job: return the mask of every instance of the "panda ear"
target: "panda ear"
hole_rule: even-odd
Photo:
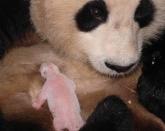
[[[88,119],[86,125],[79,130],[81,131],[122,131],[133,131],[133,120],[132,115],[127,106],[121,99],[115,96],[109,96],[101,102],[100,102],[94,111]]]

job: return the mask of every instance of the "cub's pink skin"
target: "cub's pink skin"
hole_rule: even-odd
[[[42,77],[44,77],[46,80],[40,93],[37,98],[33,101],[33,107],[39,110],[46,100],[47,101],[49,109],[52,114],[53,118],[54,118],[53,123],[56,131],[64,131],[62,130],[67,129],[70,131],[77,131],[83,126],[84,122],[80,114],[80,108],[79,104],[78,99],[75,92],[75,86],[74,82],[67,77],[59,71],[58,67],[51,63],[47,64],[48,63],[44,63],[43,65],[42,63],[40,70]]]

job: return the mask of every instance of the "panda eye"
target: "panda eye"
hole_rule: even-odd
[[[80,31],[87,32],[91,31],[97,27],[101,24],[105,23],[107,19],[108,15],[108,13],[105,2],[100,0],[93,0],[95,1],[91,1],[85,4],[79,11],[76,15],[75,19],[77,26]]]
[[[134,18],[137,23],[138,23],[141,28],[148,26],[153,20],[154,18],[155,8],[153,3],[152,0],[141,0],[139,5],[136,10]]]
[[[93,8],[92,10],[91,8],[91,14],[95,19],[100,21],[104,21],[103,14],[102,10],[101,10],[97,8]]]

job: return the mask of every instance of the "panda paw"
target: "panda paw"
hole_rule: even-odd
[[[85,125],[79,130],[82,131],[132,131],[133,129],[133,120],[132,115],[127,106],[121,99],[115,96],[109,96],[100,103],[98,105],[95,110],[88,119]]]
[[[165,122],[165,80],[161,80],[159,76],[155,75],[155,78],[151,80],[150,79],[152,78],[148,78],[148,77],[144,75],[140,77],[138,84],[137,93],[138,91],[138,98],[141,104],[151,112],[160,118]],[[162,73],[164,73],[163,71]]]
[[[142,61],[143,63],[142,74],[138,82],[137,90],[139,102],[152,113],[159,117],[160,118],[165,122],[165,55],[164,51],[165,47],[164,43],[162,44],[160,44],[150,45],[145,48],[144,47]]]

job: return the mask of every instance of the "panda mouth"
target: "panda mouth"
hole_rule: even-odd
[[[135,70],[138,66],[140,62],[140,60],[139,59],[127,65],[121,64],[122,65],[113,64],[109,61],[104,59],[103,61],[103,59],[99,59],[95,60],[96,59],[90,59],[89,62],[92,68],[93,68],[98,72],[104,75],[107,75],[113,77],[119,77],[124,75],[124,76],[129,74]]]
[[[112,70],[117,72],[118,73],[123,73],[127,72],[132,69],[132,66],[133,68],[135,64],[131,64],[128,66],[123,66],[113,65],[107,62],[105,62],[106,67],[107,67]]]

